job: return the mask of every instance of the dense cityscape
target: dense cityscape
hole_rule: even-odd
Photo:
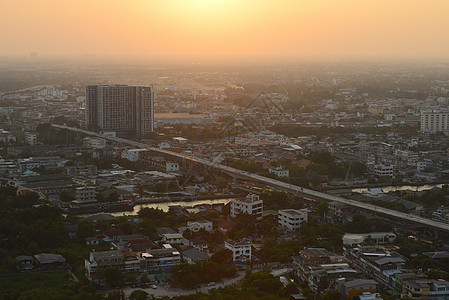
[[[220,66],[199,65],[186,70],[168,65],[152,69],[115,64],[101,77],[88,81],[119,82],[115,84],[92,85],[79,78],[91,78],[97,67],[83,61],[82,68],[65,67],[56,62],[31,58],[24,62],[2,62],[1,71],[4,75],[1,98],[1,169],[2,228],[2,272],[7,274],[1,289],[6,300],[38,295],[46,298],[145,299],[150,296],[183,299],[235,299],[251,293],[270,299],[446,299],[449,295],[449,256],[447,240],[449,229],[449,162],[447,150],[449,73],[445,64],[425,65],[366,63],[307,63],[295,65],[258,65],[219,72]],[[28,70],[29,82],[16,81],[21,68]],[[53,283],[50,289],[38,284],[39,280]],[[41,81],[53,81],[54,85],[41,85]],[[43,71],[42,64],[48,65],[51,72]]]
[[[449,300],[449,38],[449,0],[313,0],[113,0],[38,0],[3,1],[0,11],[0,251],[0,300],[395,300]]]

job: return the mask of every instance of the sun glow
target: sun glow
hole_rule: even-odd
[[[0,26],[9,30],[0,30],[0,40],[5,41],[0,49],[0,55],[22,54],[33,52],[52,54],[74,54],[89,53],[114,55],[119,54],[186,56],[278,56],[373,55],[447,55],[449,40],[440,37],[449,36],[449,19],[446,15],[449,10],[449,0],[381,0],[371,1],[349,0],[128,0],[85,0],[71,1],[49,0],[8,1],[7,9],[0,10]]]

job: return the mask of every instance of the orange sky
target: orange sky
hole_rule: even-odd
[[[449,57],[449,0],[443,0],[75,0],[2,0],[0,7],[0,55],[27,55],[31,52],[37,52],[41,55],[78,55],[87,53],[99,55],[133,55],[159,57],[343,57],[347,56],[370,57],[382,56],[405,57]]]

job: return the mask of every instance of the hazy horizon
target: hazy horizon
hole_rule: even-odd
[[[27,56],[34,51],[40,57],[84,57],[89,57],[104,58],[186,60],[255,60],[260,59],[289,61],[303,59],[322,60],[355,59],[406,59],[449,58],[449,18],[445,17],[449,9],[449,1],[439,0],[388,0],[366,1],[342,0],[291,1],[287,0],[177,0],[155,1],[151,0],[117,1],[102,0],[69,2],[52,0],[33,1],[23,0],[19,1],[7,1],[6,9],[0,10],[0,38],[4,42],[0,50],[0,56],[7,57]]]

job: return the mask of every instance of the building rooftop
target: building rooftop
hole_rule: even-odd
[[[209,256],[195,248],[191,248],[182,252],[183,255],[187,257],[188,257],[194,261],[206,260],[209,259]]]
[[[243,239],[236,241],[229,239],[225,241],[227,242],[224,242],[233,246],[247,246],[252,244],[252,241],[244,238],[245,239]]]
[[[123,256],[121,252],[116,250],[112,250],[108,251],[92,252],[91,253],[91,254],[95,261],[106,259],[115,258],[113,257],[119,258],[123,258]]]
[[[44,253],[40,253],[42,254],[38,254],[34,255],[34,258],[41,264],[49,264],[57,262],[59,263],[63,263],[66,261],[64,257],[62,255],[58,254]]]
[[[348,288],[356,287],[362,285],[375,285],[379,284],[374,280],[370,279],[354,279],[356,280],[349,281],[344,283],[347,289]]]
[[[307,209],[296,210],[294,209],[285,209],[283,210],[279,210],[279,212],[281,212],[289,214],[293,216],[302,216],[308,212]]]

